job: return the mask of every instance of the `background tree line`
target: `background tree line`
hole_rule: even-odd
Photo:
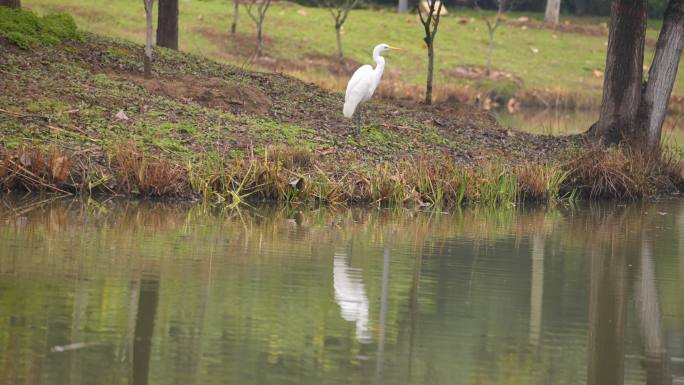
[[[560,5],[561,13],[578,16],[609,16],[611,0],[562,0]],[[456,6],[474,8],[478,7],[490,10],[497,10],[499,3],[495,0],[448,0],[443,3],[447,8]],[[519,11],[540,12],[544,12],[547,4],[547,0],[516,0],[515,9]],[[649,18],[661,18],[666,10],[668,2],[667,0],[649,0],[647,6],[647,10]],[[396,6],[402,0],[366,0],[359,3],[358,6],[372,7],[373,5],[390,6]],[[321,0],[297,0],[296,2],[303,5],[312,6],[318,6]],[[418,0],[406,0],[408,10],[417,8]]]

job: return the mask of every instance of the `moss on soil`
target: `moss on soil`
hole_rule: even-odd
[[[4,7],[0,7],[0,36],[22,48],[26,49],[35,45],[53,45],[61,42],[65,40],[76,40],[80,38],[74,19],[70,15],[63,13],[53,13],[40,17],[29,11],[21,9],[12,9]]]

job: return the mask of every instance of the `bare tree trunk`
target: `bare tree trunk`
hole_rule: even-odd
[[[159,0],[157,31],[157,46],[178,50],[178,21],[179,15],[178,0]]]
[[[559,23],[559,17],[561,0],[547,0],[545,12],[544,23],[555,26]]]
[[[648,83],[641,102],[640,119],[641,129],[646,132],[648,147],[657,148],[660,144],[662,126],[665,119],[671,94],[676,77],[678,67],[684,44],[684,0],[670,0],[664,16],[663,25],[658,40],[655,55],[649,73]]]
[[[646,20],[645,0],[613,0],[611,7],[611,22],[603,88],[603,95],[599,119],[590,131],[596,138],[601,139],[608,144],[614,144],[626,139],[633,141],[638,137],[635,129],[641,98],[642,79]]]
[[[433,82],[434,60],[434,40],[430,38],[430,42],[428,45],[428,70],[426,88],[426,93],[425,104],[431,105],[432,101]]]
[[[342,62],[344,57],[343,53],[341,37],[341,27],[343,27],[339,24],[336,24],[335,27],[336,36],[338,51],[338,57],[340,61],[341,62]]]
[[[401,13],[406,13],[408,10],[408,0],[399,0],[398,5],[398,12]]]
[[[263,52],[263,40],[262,29],[263,21],[261,21],[257,23],[257,50],[256,55],[258,56],[262,56]]]
[[[0,0],[0,6],[3,6],[11,8],[21,8],[21,0]]]
[[[489,30],[489,45],[487,59],[486,71],[485,72],[486,76],[490,76],[491,72],[492,59],[493,55],[494,45],[494,36],[495,30],[491,28]]]
[[[267,11],[270,6],[271,0],[251,0],[251,2],[247,3],[247,12],[249,16],[254,22],[257,29],[257,47],[255,55],[258,57],[263,54],[263,25],[265,17]],[[253,12],[255,5],[256,7],[256,16]]]
[[[437,7],[437,0],[429,0],[429,8],[425,16],[421,10],[421,7],[418,7],[420,21],[424,29],[425,35],[423,39],[428,48],[428,69],[426,85],[426,89],[425,104],[430,105],[432,102],[433,78],[434,66],[434,43],[439,23],[442,6],[442,2],[441,1]]]
[[[239,13],[239,2],[238,0],[234,0],[234,6],[233,17],[231,27],[231,34],[235,34],[236,32],[237,25]]]
[[[152,43],[153,35],[152,14],[153,4],[154,0],[144,0],[146,15],[146,41],[144,61],[144,74],[146,78],[152,78]]]

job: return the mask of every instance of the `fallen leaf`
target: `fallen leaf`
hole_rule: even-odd
[[[539,53],[539,49],[534,47],[530,47],[530,51],[535,54]]]
[[[129,118],[125,113],[123,110],[119,110],[115,116],[116,119],[119,120],[128,121],[129,119]]]
[[[604,74],[604,72],[602,70],[598,69],[594,69],[592,72],[593,76],[597,78],[602,78]]]
[[[304,16],[308,16],[308,12],[305,9],[301,8],[297,10],[297,13],[300,15]]]

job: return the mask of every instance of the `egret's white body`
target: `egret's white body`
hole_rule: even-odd
[[[370,65],[364,65],[357,69],[349,81],[346,90],[343,111],[344,116],[348,118],[355,117],[357,125],[357,131],[360,130],[360,105],[371,98],[381,79],[385,65],[385,60],[381,53],[388,50],[399,50],[386,44],[380,44],[375,47],[373,51],[373,59],[376,63],[375,69]]]
[[[384,67],[384,57],[377,55],[379,61],[375,69],[370,65],[364,65],[357,69],[348,83],[345,96],[345,101],[343,111],[344,116],[351,119],[358,105],[370,99],[378,85],[383,73]]]

